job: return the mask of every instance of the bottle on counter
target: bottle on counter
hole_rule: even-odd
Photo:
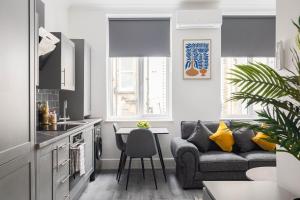
[[[50,111],[49,118],[49,123],[52,125],[57,124],[57,115],[55,110],[54,109],[51,113]]]
[[[41,124],[47,125],[48,123],[49,125],[49,105],[47,100],[45,103],[40,106],[41,112]]]

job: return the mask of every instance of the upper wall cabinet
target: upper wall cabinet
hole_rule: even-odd
[[[38,23],[38,28],[41,27],[45,27],[45,4],[40,0],[36,0],[36,12],[38,16],[37,15]]]
[[[75,92],[65,91],[60,91],[60,100],[61,114],[62,112],[63,104],[64,100],[68,100],[68,113],[72,120],[78,119],[82,119],[86,116],[91,115],[91,49],[85,40],[81,39],[73,39],[75,46],[76,57],[75,61],[76,75],[76,88]]]
[[[52,34],[59,38],[60,42],[56,46],[55,50],[46,58],[42,67],[40,65],[40,73],[39,88],[44,89],[53,89],[70,90],[75,91],[75,47],[74,43],[61,33],[59,32],[53,32]]]

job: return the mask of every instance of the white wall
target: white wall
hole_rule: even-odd
[[[298,17],[300,16],[300,1],[298,0],[277,0],[277,4],[276,31],[276,41],[283,41],[285,53],[285,62],[285,66],[289,66],[288,67],[292,66],[292,59],[290,51],[289,51],[291,47],[295,47],[295,39],[297,30],[291,21],[292,19],[296,21],[298,21]]]
[[[220,29],[184,30],[175,30],[175,17],[172,17],[172,83],[173,117],[174,121],[168,122],[151,122],[152,126],[157,126],[166,127],[170,130],[171,134],[167,136],[160,136],[162,149],[165,159],[171,161],[166,163],[167,167],[174,167],[170,150],[170,138],[180,136],[180,121],[185,120],[218,120],[221,112],[220,85],[221,85],[220,78],[221,34]],[[105,118],[106,114],[106,63],[107,55],[106,51],[107,41],[107,23],[106,14],[123,14],[127,13],[134,14],[143,14],[147,13],[151,14],[158,13],[174,15],[174,9],[155,9],[144,11],[140,9],[132,11],[126,11],[114,8],[108,9],[85,7],[71,7],[69,11],[69,29],[70,37],[75,38],[85,38],[92,47],[92,116]],[[212,39],[212,76],[211,80],[183,80],[183,71],[182,67],[183,63],[183,39]],[[114,134],[111,122],[104,122],[103,133],[103,167],[106,168],[116,167],[120,154],[116,147]],[[135,126],[134,122],[122,122],[119,126]]]
[[[68,14],[69,4],[68,0],[42,0],[45,4],[45,28],[50,32],[62,32],[66,35],[68,35]]]
[[[296,28],[292,25],[291,20],[297,20],[300,15],[300,0],[277,0],[277,7],[276,30],[276,41],[283,41],[284,45],[285,53],[285,66],[291,66],[291,58],[289,49],[294,46],[295,42],[296,32]],[[299,183],[300,177],[300,162],[292,156],[286,153],[282,153],[278,152],[277,155],[277,165],[278,183],[282,186],[286,188],[299,196],[300,196],[300,187]]]

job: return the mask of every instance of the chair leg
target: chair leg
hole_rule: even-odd
[[[154,179],[156,190],[157,188],[157,184],[155,171],[152,158],[151,156],[150,158],[152,169]]]
[[[127,158],[127,155],[124,153],[122,162],[121,163],[120,174],[119,172],[118,183],[120,180],[120,178],[125,167]]]
[[[143,177],[145,180],[145,176],[144,165],[144,161],[142,157],[141,159],[142,169]]]
[[[126,189],[127,191],[129,179],[131,167],[131,163],[132,159],[130,156],[128,171],[127,176]]]
[[[119,178],[120,173],[121,169],[121,165],[123,158],[123,153],[124,153],[122,150],[120,157],[118,168],[116,179],[117,181]]]

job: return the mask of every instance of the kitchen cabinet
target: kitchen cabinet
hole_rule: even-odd
[[[43,152],[38,152],[37,163],[37,184],[36,188],[37,188],[36,192],[36,196],[38,200],[51,200],[53,199],[52,182],[53,173],[52,169],[53,163],[53,151],[52,149],[48,147],[47,149],[42,151]]]
[[[36,194],[37,200],[58,200],[71,199],[73,200],[78,199],[89,181],[90,176],[94,170],[94,127],[92,123],[91,125],[77,131],[74,129],[74,133],[59,140],[53,143],[43,147],[37,150],[36,157]],[[77,175],[74,180],[74,176],[70,177],[70,147],[74,142],[73,137],[77,135],[82,135],[83,140],[85,144],[84,146],[84,150],[85,174],[81,176]]]
[[[75,80],[76,90],[71,92],[72,91],[60,91],[60,108],[61,108],[60,112],[63,113],[63,103],[66,99],[68,102],[68,114],[72,120],[78,120],[82,119],[86,116],[89,116],[91,113],[91,48],[84,39],[73,39],[72,41],[75,45],[75,72],[76,70]]]
[[[38,150],[37,155],[37,178],[36,195],[38,200],[61,200],[69,198],[69,144],[69,138],[67,137],[55,143]]]
[[[34,82],[35,64],[35,55],[34,53],[36,48],[34,40],[35,20],[34,0],[8,0],[6,1],[0,1],[0,22],[1,26],[0,49],[0,100],[1,98],[0,111],[6,114],[1,116],[0,124],[1,128],[0,135],[0,189],[1,199],[10,200],[22,199],[23,200],[35,200],[34,188],[35,184],[34,147],[34,108],[35,110],[34,100],[35,80]]]
[[[85,165],[86,173],[89,174],[94,170],[94,135],[94,131],[93,127],[92,127],[85,129],[83,133],[84,140],[86,144],[85,147],[85,155],[86,153],[85,160]]]
[[[36,11],[38,15],[37,17],[39,18],[37,18],[38,24],[38,28],[41,27],[45,27],[45,5],[43,1],[41,0],[36,0]]]
[[[56,46],[55,50],[44,60],[43,66],[40,66],[39,79],[39,89],[55,89],[68,90],[75,91],[75,47],[74,43],[70,40],[63,34],[60,32],[53,32],[51,33],[61,40]]]

